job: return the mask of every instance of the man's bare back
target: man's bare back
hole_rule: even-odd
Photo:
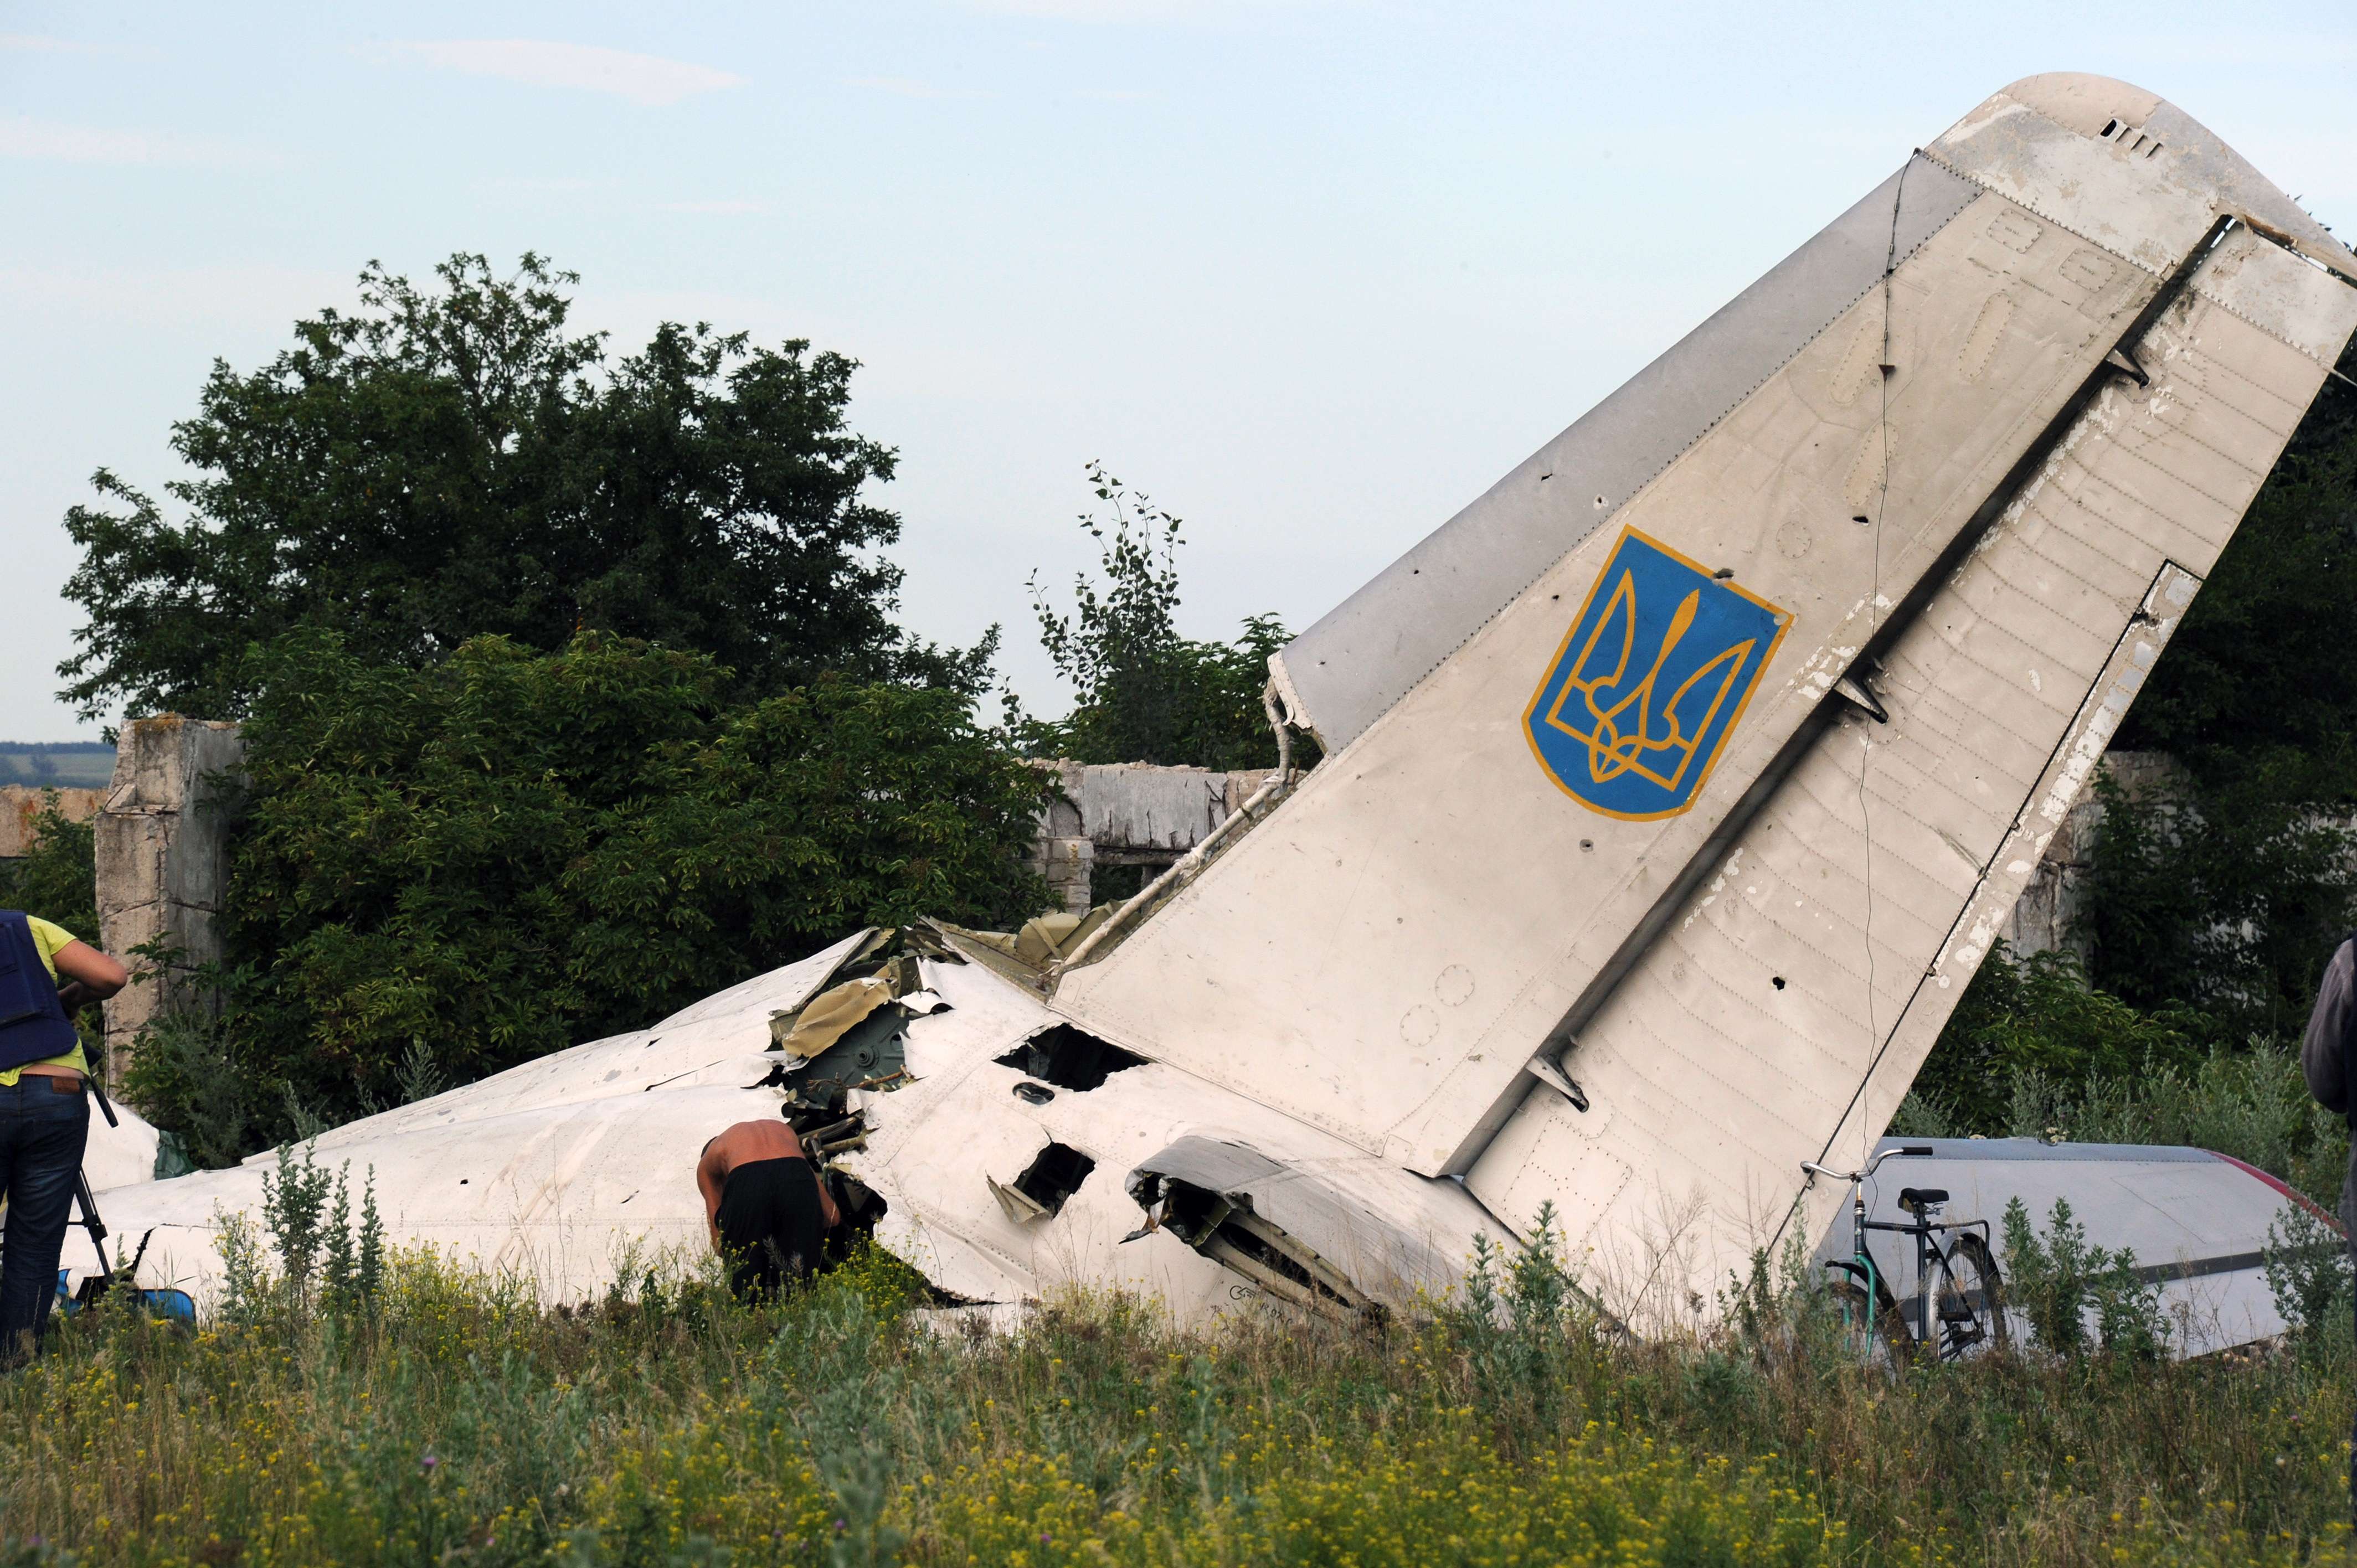
[[[718,1213],[729,1174],[740,1166],[771,1159],[807,1159],[798,1134],[781,1120],[750,1120],[732,1124],[707,1143],[696,1166],[696,1180],[705,1208],[715,1251],[721,1250]],[[817,1183],[822,1212],[830,1230],[839,1222],[839,1215],[823,1181]]]
[[[702,1163],[715,1166],[715,1176],[724,1183],[728,1171],[740,1165],[769,1158],[802,1158],[806,1156],[798,1135],[782,1119],[748,1120],[727,1127],[707,1144]]]

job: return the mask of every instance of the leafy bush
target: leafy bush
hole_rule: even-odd
[[[425,671],[371,664],[329,633],[299,633],[270,650],[246,737],[249,783],[225,915],[227,1008],[218,1030],[190,1029],[135,1063],[128,1091],[156,1122],[219,1158],[223,1119],[271,1142],[398,1101],[431,1083],[466,1081],[588,1037],[626,1030],[859,928],[931,915],[982,924],[1035,914],[1046,896],[1021,867],[1045,782],[974,725],[964,700],[951,692],[824,679],[741,709],[724,705],[725,672],[709,659],[584,632],[557,654],[537,655],[498,638],[475,640]]]
[[[2066,1198],[2056,1198],[2043,1237],[2035,1230],[2022,1199],[2010,1198],[2002,1219],[2008,1302],[2028,1319],[2035,1344],[2063,1357],[2081,1356],[2099,1345],[2104,1354],[2150,1359],[2158,1357],[2167,1336],[2156,1284],[2139,1279],[2133,1251],[2091,1247]],[[2086,1319],[2090,1309],[2095,1316],[2095,1334],[2090,1337]]]
[[[124,1092],[172,1137],[178,1153],[195,1168],[217,1168],[236,1164],[247,1154],[267,1145],[279,1129],[295,1130],[296,1120],[287,1103],[288,1079],[250,1071],[235,1053],[236,1034],[230,1020],[203,1008],[172,1008],[157,1014],[138,1033]]]
[[[2309,1094],[2297,1056],[2287,1050],[2259,1041],[2239,1052],[2215,1047],[2190,1069],[2164,1063],[2139,1073],[2093,1077],[2077,1081],[2051,1079],[2033,1069],[2010,1072],[1990,1088],[2007,1107],[1995,1124],[1959,1124],[1921,1089],[1908,1096],[1890,1127],[1895,1136],[1940,1137],[1978,1134],[2061,1139],[2081,1143],[2180,1144],[2211,1150],[2269,1172],[2328,1208],[2337,1203],[2350,1156],[2350,1131],[2342,1118],[2316,1103]]]
[[[352,1207],[350,1163],[333,1170],[317,1165],[308,1144],[297,1152],[292,1144],[277,1148],[275,1168],[263,1175],[263,1221],[259,1230],[242,1214],[221,1215],[216,1221],[225,1278],[219,1312],[225,1322],[249,1327],[267,1323],[291,1333],[300,1331],[317,1312],[347,1325],[356,1316],[375,1311],[385,1280],[387,1249],[374,1193],[372,1168],[363,1178],[357,1227]]]
[[[2212,758],[2211,773],[2156,782],[2131,795],[2104,772],[2095,787],[2104,811],[2083,922],[2093,942],[2093,971],[2102,985],[2135,1007],[2164,1010],[2183,1026],[2207,1027],[2221,1036],[2297,1034],[2305,1023],[2327,958],[2357,918],[2357,834],[2343,815],[2351,802],[2309,792],[2321,787],[2307,760],[2276,755]]]
[[[2073,1092],[2027,1075],[2015,1080],[2009,1133],[2036,1136],[2050,1129],[2077,1142],[2186,1144],[2230,1155],[2279,1176],[2328,1205],[2336,1202],[2348,1161],[2349,1131],[2343,1119],[2318,1105],[2309,1094],[2296,1055],[2261,1041],[2235,1052],[2217,1047],[2191,1069],[2162,1064],[2145,1073],[2092,1080]]]
[[[1556,1213],[1551,1201],[1544,1203],[1531,1228],[1530,1242],[1503,1248],[1479,1235],[1460,1298],[1445,1305],[1441,1319],[1462,1351],[1483,1407],[1497,1416],[1517,1411],[1534,1431],[1555,1431],[1560,1417],[1559,1403],[1566,1373],[1577,1342],[1600,1331],[1600,1318],[1580,1296],[1565,1264]]]
[[[2311,1356],[2341,1340],[2344,1360],[2352,1327],[2352,1263],[2347,1239],[2303,1204],[2292,1204],[2268,1227],[2263,1270],[2276,1306],[2293,1341]]]
[[[2018,961],[2002,940],[1995,945],[1952,1015],[1918,1079],[1918,1091],[1959,1132],[1995,1133],[2005,1124],[2012,1085],[2029,1073],[2047,1081],[2072,1085],[2198,1061],[2203,1053],[2198,1038],[2209,1020],[2179,1008],[2147,1014],[2089,985],[2074,954],[2059,950],[2040,951]]]
[[[1086,471],[1096,498],[1110,508],[1110,520],[1084,513],[1080,524],[1101,546],[1102,588],[1084,574],[1075,576],[1075,609],[1069,615],[1055,610],[1039,592],[1036,574],[1030,585],[1042,642],[1057,671],[1077,692],[1074,708],[1060,721],[1028,718],[1011,694],[1006,698],[1008,726],[1029,754],[1096,763],[1141,762],[1224,769],[1275,767],[1277,754],[1261,697],[1270,677],[1266,660],[1290,639],[1275,616],[1250,616],[1234,643],[1192,640],[1178,634],[1175,616],[1180,597],[1175,552],[1182,542],[1180,520],[1092,463]]]

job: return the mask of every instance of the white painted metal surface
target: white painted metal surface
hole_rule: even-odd
[[[2080,77],[2030,79],[1989,100],[1789,261],[1286,651],[1277,686],[1334,749],[1301,786],[1174,898],[1047,989],[976,962],[923,961],[923,983],[948,1004],[908,1024],[906,1086],[859,1094],[870,1141],[846,1162],[891,1205],[880,1235],[951,1294],[1020,1301],[1062,1280],[1149,1288],[1196,1312],[1252,1296],[1238,1274],[1142,1220],[1127,1178],[1144,1168],[1286,1172],[1232,1194],[1379,1301],[1441,1287],[1479,1231],[1517,1228],[1551,1202],[1598,1284],[1641,1322],[1687,1316],[1755,1247],[1826,1219],[1801,1192],[1800,1161],[1871,1145],[2187,606],[2357,322],[2357,260],[2198,125],[2136,88]],[[535,1274],[563,1294],[600,1288],[623,1248],[701,1243],[690,1165],[711,1131],[778,1101],[768,1015],[806,1001],[854,949],[847,943],[663,1021],[325,1136],[319,1156],[373,1166],[396,1235]],[[213,1211],[255,1206],[253,1166],[108,1195],[117,1231],[157,1229],[145,1283],[210,1286]],[[1093,1087],[1038,1097],[1001,1056],[1065,1023],[1146,1058]],[[1051,1141],[1096,1165],[1052,1215],[997,1197]]]
[[[907,1027],[909,1087],[854,1095],[871,1125],[870,1147],[840,1161],[888,1203],[877,1239],[952,1295],[984,1302],[1025,1302],[1063,1284],[1118,1285],[1161,1296],[1184,1315],[1221,1312],[1257,1299],[1258,1292],[1163,1231],[1121,1245],[1143,1218],[1124,1187],[1128,1170],[1186,1137],[1240,1144],[1282,1164],[1361,1219],[1315,1241],[1376,1298],[1405,1304],[1419,1290],[1442,1291],[1487,1218],[1454,1184],[1430,1182],[1367,1157],[1249,1101],[1208,1089],[1152,1062],[1114,1073],[1093,1090],[1056,1090],[1040,1104],[1013,1093],[1027,1075],[996,1059],[1057,1021],[1034,994],[976,963],[921,962],[929,1009]],[[330,1167],[349,1161],[355,1186],[371,1171],[390,1236],[536,1282],[553,1299],[578,1299],[600,1292],[627,1263],[704,1249],[705,1226],[692,1172],[705,1140],[734,1121],[775,1114],[780,1094],[764,1082],[786,1058],[768,1050],[770,1013],[802,1002],[857,945],[857,937],[632,1035],[575,1047],[491,1079],[322,1134],[311,1155]],[[184,1289],[210,1305],[221,1284],[217,1225],[226,1212],[258,1217],[271,1155],[232,1169],[107,1190],[100,1204],[123,1247],[150,1236],[140,1283]],[[1010,1185],[1051,1140],[1082,1151],[1098,1166],[1050,1221],[1020,1225],[992,1197],[988,1180]],[[95,1265],[80,1232],[69,1237],[66,1262],[79,1275]]]
[[[1986,1222],[1997,1256],[2004,1257],[2004,1216],[2008,1202],[2019,1198],[2035,1232],[2048,1239],[2056,1200],[2065,1200],[2090,1246],[2133,1253],[2137,1271],[2154,1284],[2173,1355],[2196,1356],[2282,1334],[2286,1326],[2264,1276],[2263,1255],[2298,1199],[2280,1184],[2230,1158],[2196,1148],[2143,1145],[2047,1144],[2034,1140],[1884,1140],[1879,1146],[1929,1147],[1932,1156],[1889,1159],[1867,1184],[1868,1216],[1873,1222],[1909,1223],[1897,1200],[1906,1187],[1943,1189],[1950,1195],[1938,1218],[1950,1223]],[[1898,1302],[1909,1303],[1916,1288],[1914,1242],[1905,1236],[1870,1230],[1868,1248]],[[1825,1189],[1834,1213],[1812,1262],[1850,1257],[1853,1240],[1846,1189]],[[2018,1344],[2031,1333],[2015,1294],[2008,1311],[2008,1326]]]

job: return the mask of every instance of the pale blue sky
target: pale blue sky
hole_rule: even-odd
[[[905,515],[906,622],[956,640],[1006,622],[1006,671],[1036,706],[1060,705],[1029,627],[1026,575],[1060,583],[1089,556],[1074,528],[1083,461],[1096,457],[1189,520],[1187,630],[1221,637],[1263,608],[1301,628],[1731,295],[1994,89],[2039,70],[2099,70],[2159,91],[2210,125],[2344,233],[2357,224],[2357,12],[2342,4],[1484,6],[1116,0],[674,6],[477,3],[462,5],[0,5],[0,738],[65,739],[87,733],[53,697],[75,616],[55,595],[73,562],[58,521],[101,463],[149,489],[173,476],[166,439],[215,355],[251,368],[372,257],[417,276],[452,250],[540,251],[583,274],[579,319],[633,349],[666,316],[815,342],[860,358],[855,424],[901,450],[900,478],[878,494]]]

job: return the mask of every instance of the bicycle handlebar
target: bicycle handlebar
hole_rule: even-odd
[[[1931,1157],[1936,1152],[1930,1146],[1909,1144],[1875,1152],[1862,1171],[1853,1172],[1839,1171],[1813,1161],[1801,1161],[1801,1167],[1806,1174],[1824,1176],[1847,1183],[1858,1183],[1870,1176],[1884,1160],[1894,1156],[1915,1157]]]

